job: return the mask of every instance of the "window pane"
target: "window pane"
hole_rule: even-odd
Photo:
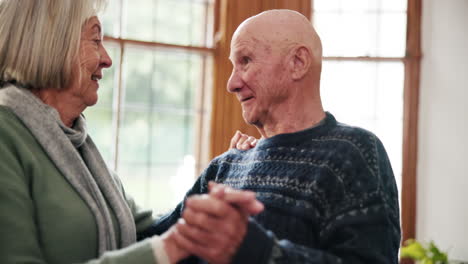
[[[118,167],[118,174],[121,180],[126,192],[134,199],[139,206],[143,208],[148,209],[147,202],[149,198],[152,186],[159,183],[156,183],[157,177],[152,178],[148,176],[148,167],[144,166],[138,163],[120,163]]]
[[[155,214],[162,214],[175,207],[177,203],[181,201],[186,192],[193,184],[193,166],[194,161],[189,158],[178,166],[164,165],[153,165],[149,167],[136,166],[131,164],[122,164],[119,168],[120,175],[130,175],[132,176],[121,177],[123,184],[126,189],[139,204],[145,208],[153,208]]]
[[[117,73],[115,67],[111,67],[111,68],[103,70],[103,78],[99,81],[98,100],[97,104],[95,106],[89,107],[84,112],[87,122],[88,132],[97,146],[108,166],[113,169],[113,158],[115,151],[114,145],[115,142],[113,138],[114,135],[112,127],[113,121],[113,104],[114,88],[116,83]],[[110,57],[113,59],[113,63],[118,65],[118,53],[119,49],[115,46],[107,43],[105,45]]]
[[[339,9],[343,12],[347,13],[352,12],[358,12],[363,13],[367,12],[371,10],[375,10],[379,2],[379,0],[344,0],[346,1],[341,0],[340,6]]]
[[[341,0],[314,0],[313,3],[313,8],[315,12],[332,11],[336,11],[340,9],[341,5]]]
[[[124,105],[135,104],[146,106],[150,106],[154,99],[152,95],[153,93],[151,83],[152,85],[153,71],[154,67],[153,63],[154,59],[154,53],[150,50],[142,48],[135,48],[131,47],[125,49],[124,66],[123,72],[125,81],[124,98]]]
[[[172,53],[163,52],[155,53],[155,65],[153,87],[158,96],[156,99],[156,104],[184,108],[194,108],[194,98],[196,90],[200,88],[201,81],[203,72],[203,68],[201,64],[201,56],[197,54],[170,52]]]
[[[122,128],[121,153],[119,157],[119,174],[126,185],[126,189],[135,199],[141,205],[147,208],[153,208],[160,213],[175,207],[177,203],[181,201],[185,193],[193,184],[195,177],[195,158],[193,153],[194,137],[193,116],[173,115],[165,113],[152,113],[144,114],[127,111],[128,115]],[[147,120],[151,115],[153,120]]]
[[[118,1],[112,0],[114,1],[108,1],[107,7],[106,8],[104,14],[100,14],[100,18],[103,29],[104,34],[107,36],[115,37],[119,37],[120,35],[119,29],[120,27],[120,5],[119,7],[120,2]]]
[[[143,111],[131,110],[127,110],[122,113],[122,123],[120,128],[118,166],[118,173],[124,184],[126,191],[131,194],[136,201],[141,205],[146,205],[148,199],[151,186],[150,180],[151,180],[149,168],[150,164],[150,140],[149,133],[151,128],[149,121],[149,113]]]
[[[381,56],[396,57],[403,57],[406,45],[406,13],[389,13],[387,14],[383,14],[380,16],[379,27],[379,33],[377,49],[376,54]]]
[[[404,67],[403,62],[345,62],[325,61],[323,67],[321,92],[325,109],[335,115],[338,121],[352,125],[360,126],[373,132],[381,139],[389,155],[399,188],[401,183],[401,167],[403,103]]]
[[[193,157],[194,121],[194,117],[191,115],[183,115],[164,112],[165,113],[156,113],[153,117],[153,123],[156,124],[152,132],[152,137],[155,143],[151,145],[154,158],[155,163],[168,164],[176,165],[183,161],[183,160],[187,155]]]
[[[407,10],[407,6],[408,0],[379,0],[380,4],[380,8],[383,10],[389,11],[400,12],[406,12]]]
[[[152,193],[149,202],[149,206],[163,211],[175,207],[177,203],[181,201],[185,193],[193,184],[195,177],[194,134],[195,134],[194,123],[194,116],[188,115],[181,115],[166,113],[159,113],[154,116],[155,129],[151,132],[154,140],[152,144],[152,158],[151,167],[153,174],[153,178],[157,177],[160,184],[152,186],[158,191]],[[164,200],[164,204],[160,203]]]
[[[150,113],[144,110],[126,109],[122,112],[122,121],[120,129],[119,144],[119,154],[118,169],[121,164],[133,165],[136,167],[141,166],[145,167],[150,161],[149,155],[151,150],[150,146],[152,138],[150,138],[150,134],[152,127],[150,123]]]
[[[203,68],[203,55],[186,52],[176,52],[166,49],[152,49],[129,46],[125,49],[124,66],[124,91],[122,109],[122,123],[119,144],[119,159],[118,163],[119,175],[127,181],[132,182],[127,188],[130,193],[141,193],[139,203],[160,212],[174,206],[180,201],[195,179],[195,156],[194,152],[196,131],[195,124],[196,116],[204,114],[202,110],[195,107],[203,107],[196,103],[198,94],[202,88]],[[139,175],[135,176],[131,168],[135,168]],[[134,183],[140,181],[146,183]]]
[[[395,4],[388,4],[389,0],[385,0],[333,1],[329,4],[327,0],[316,0],[314,3],[314,15],[313,13],[314,24],[323,42],[324,56],[369,56],[392,57],[403,57],[405,52],[406,30],[406,4],[402,6],[402,0]]]
[[[169,110],[172,109],[194,109],[195,97],[196,92],[201,89],[201,83],[203,76],[203,55],[181,52],[170,52],[167,50],[161,50],[155,49],[151,50],[131,47],[126,50],[126,75],[125,104],[130,105],[155,106]]]
[[[87,122],[88,132],[91,137],[96,145],[107,165],[113,170],[113,160],[114,150],[113,129],[112,125],[113,119],[113,114],[112,109],[107,108],[95,107],[91,107],[86,110],[84,114]]]
[[[398,12],[406,12],[407,8],[407,0],[314,0],[313,3],[314,4],[313,9],[317,12],[328,12],[332,11],[334,12],[341,11],[339,12],[359,11]]]
[[[126,110],[121,131],[119,163],[119,175],[129,183],[126,188],[129,193],[133,194],[139,203],[160,212],[175,206],[177,202],[180,202],[183,196],[193,183],[195,178],[195,159],[193,151],[194,141],[194,117],[190,115],[182,115],[163,112]]]
[[[324,56],[370,56],[375,55],[375,48],[377,45],[377,14],[357,13],[346,14],[334,13],[316,13],[314,15],[315,23],[317,31],[323,42],[323,52]]]
[[[141,0],[137,2],[125,0],[125,9],[126,19],[124,23],[124,37],[127,38],[148,41],[153,41],[173,44],[203,46],[207,45],[205,33],[209,25],[207,18],[207,14],[211,11],[211,4],[209,1],[169,0]]]
[[[201,144],[210,133],[204,133],[209,117],[210,90],[206,89],[210,84],[211,54],[194,51],[188,52],[172,48],[149,48],[148,45],[127,44],[126,38],[152,42],[208,47],[212,43],[213,0],[144,0],[136,1],[121,0],[109,2],[106,12],[101,17],[105,35],[124,39],[116,43],[112,54],[116,76],[117,81],[107,84],[107,79],[102,80],[99,104],[87,111],[88,121],[97,145],[108,161],[117,159],[116,169],[127,191],[141,206],[155,209],[158,213],[174,207],[193,183],[197,166],[205,156],[208,144]],[[115,55],[120,55],[121,48],[123,48],[122,64],[116,61]],[[115,92],[106,88],[115,86]]]

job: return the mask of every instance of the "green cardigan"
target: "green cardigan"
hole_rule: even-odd
[[[0,263],[4,264],[15,263],[140,263],[156,263],[149,239],[137,243],[127,248],[106,253],[98,259],[98,240],[96,223],[92,213],[85,203],[52,162],[30,132],[16,116],[13,112],[4,106],[0,106]],[[134,216],[137,232],[141,232],[149,226],[153,221],[150,211],[141,211],[129,196],[125,196]]]

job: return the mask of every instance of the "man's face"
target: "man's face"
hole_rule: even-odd
[[[285,100],[287,95],[286,93],[285,80],[286,73],[283,57],[272,44],[266,41],[252,31],[242,30],[234,35],[231,44],[231,48],[230,59],[233,65],[233,70],[227,85],[228,92],[235,93],[240,102],[243,110],[243,118],[247,123],[259,126],[263,125],[271,116],[274,112],[277,105]]]

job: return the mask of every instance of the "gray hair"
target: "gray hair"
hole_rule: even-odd
[[[0,83],[13,82],[26,87],[38,89],[49,88],[59,89],[68,85],[72,77],[73,63],[77,63],[82,27],[89,17],[95,16],[105,8],[108,0],[0,0]]]

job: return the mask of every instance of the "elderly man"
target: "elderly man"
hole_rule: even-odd
[[[177,234],[176,239],[180,247],[212,263],[367,263],[398,263],[398,251],[400,242],[399,206],[397,189],[389,160],[382,144],[376,136],[369,131],[337,122],[333,115],[323,110],[320,95],[320,83],[322,48],[320,39],[307,19],[297,12],[286,10],[271,10],[248,19],[239,26],[232,39],[230,59],[234,66],[227,90],[236,95],[242,106],[245,121],[256,126],[263,137],[254,148],[246,151],[232,149],[213,160],[187,195],[195,195],[188,199],[185,205],[181,204],[175,211],[161,219],[157,227],[159,232],[176,223]],[[234,205],[223,201],[223,195],[200,195],[207,192],[209,180],[238,189],[253,190],[265,207],[264,211],[246,221],[232,220],[217,212]],[[230,229],[239,231],[229,248],[218,248],[216,242],[224,239],[218,234]]]

